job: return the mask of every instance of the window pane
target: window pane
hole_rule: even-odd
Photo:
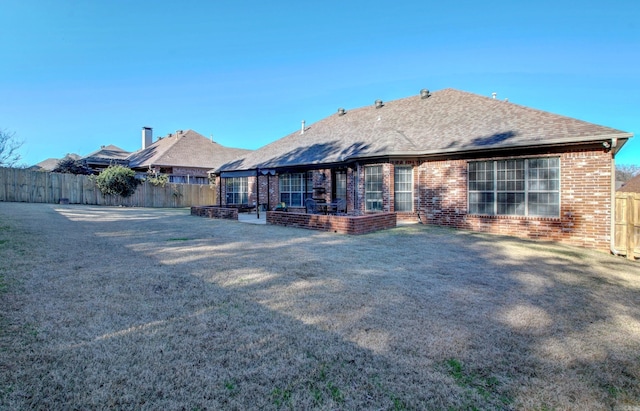
[[[306,193],[309,194],[313,192],[313,172],[309,171],[307,172],[306,173]],[[311,197],[310,195],[309,198]]]
[[[528,174],[528,189],[529,193],[527,198],[529,215],[536,216],[547,216],[556,217],[560,215],[559,198],[560,181],[559,178],[559,158],[545,158],[543,159],[530,159],[528,165],[529,169]]]
[[[382,166],[367,166],[365,169],[365,209],[368,211],[382,211]]]
[[[525,197],[524,193],[497,193],[497,215],[525,215]]]
[[[469,193],[469,212],[472,214],[486,214],[490,215],[494,214],[493,206],[494,200],[494,196],[493,192],[476,192],[474,193]]]
[[[472,162],[468,163],[468,191],[469,213],[482,214],[548,216],[558,217],[560,212],[559,198],[560,182],[559,157],[550,158],[518,159]]]
[[[542,216],[559,216],[559,193],[529,193],[529,215]]]
[[[408,212],[413,211],[413,192],[412,181],[413,171],[412,167],[395,167],[394,174],[394,192],[395,204],[394,202],[395,211]]]
[[[494,180],[494,161],[481,161],[479,162],[473,162],[469,163],[469,213],[474,214],[494,214],[494,194],[493,192],[495,183]],[[505,171],[501,170],[500,179],[505,180]]]
[[[226,186],[226,200],[227,204],[248,204],[248,177],[234,177],[232,178],[227,178],[225,186]]]
[[[299,207],[303,205],[303,199],[311,196],[312,188],[312,175],[311,171],[306,173],[288,173],[279,175],[279,185],[281,202],[285,202],[288,206]]]

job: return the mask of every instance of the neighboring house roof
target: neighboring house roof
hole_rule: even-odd
[[[231,161],[242,155],[246,155],[250,150],[225,147],[192,130],[188,130],[160,138],[152,144],[144,149],[132,153],[128,158],[130,168],[167,167],[187,167],[212,169]]]
[[[54,158],[50,158],[45,160],[38,163],[33,166],[29,167],[29,169],[34,170],[47,171],[51,171],[56,168],[60,161],[68,159],[77,160],[81,158],[81,156],[77,154],[73,153],[69,153],[60,159]]]
[[[614,138],[625,139],[631,137],[630,133],[543,111],[454,89],[446,89],[432,93],[427,99],[418,95],[384,103],[380,109],[373,105],[331,115],[305,128],[303,133],[299,130],[259,149],[236,161],[224,165],[217,171],[249,170],[264,168],[337,163],[363,158],[390,156],[419,156],[544,145],[589,142]]]
[[[640,174],[629,180],[620,188],[616,191],[623,192],[629,192],[640,193]]]
[[[126,159],[131,153],[120,148],[114,145],[110,145],[106,146],[102,146],[99,150],[93,152],[82,158],[87,164],[100,164],[109,165],[113,163],[126,164]]]

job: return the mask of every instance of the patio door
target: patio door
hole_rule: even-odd
[[[339,199],[347,200],[347,175],[346,170],[332,170],[332,201]]]

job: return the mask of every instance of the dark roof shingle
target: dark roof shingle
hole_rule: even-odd
[[[229,162],[251,150],[225,147],[192,130],[187,130],[183,132],[173,134],[159,139],[148,147],[133,153],[128,157],[130,168],[143,168],[154,166],[191,167],[212,169]]]
[[[618,130],[555,114],[534,109],[511,103],[453,89],[445,89],[433,93],[426,99],[414,96],[388,102],[379,109],[372,105],[348,111],[344,115],[334,114],[310,125],[303,133],[296,131],[247,155],[244,159],[224,165],[219,171],[248,170],[258,168],[337,163],[357,158],[397,155],[420,155],[484,150],[489,149],[591,141],[613,137],[628,138],[630,134]]]

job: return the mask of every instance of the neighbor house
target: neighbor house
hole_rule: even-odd
[[[150,173],[167,175],[170,183],[209,184],[208,173],[212,168],[217,168],[240,156],[247,154],[250,150],[226,147],[215,142],[192,130],[181,130],[153,140],[153,131],[151,127],[142,127],[142,148],[134,152],[130,152],[114,145],[103,146],[99,149],[83,157],[75,154],[69,154],[62,160],[70,158],[81,161],[96,174],[112,165],[121,165],[133,169],[139,176],[144,177]],[[49,172],[55,168],[62,159],[49,159],[30,168]]]
[[[77,160],[82,159],[80,155],[73,153],[69,153],[62,158],[49,158],[38,163],[32,166],[28,167],[29,170],[38,171],[47,171],[49,172],[55,169],[61,161],[72,160]]]
[[[128,162],[127,158],[131,153],[121,148],[114,145],[110,145],[106,146],[103,146],[99,149],[81,158],[81,160],[86,167],[90,168],[96,175],[106,168],[112,165],[120,165],[127,166]]]
[[[307,212],[307,199],[326,204],[341,199],[347,204],[343,213],[354,215],[391,212],[400,220],[419,221],[423,223],[556,241],[600,249],[609,249],[611,237],[614,156],[632,134],[500,100],[453,89],[431,92],[423,90],[418,95],[387,102],[377,100],[373,105],[350,110],[340,109],[334,114],[308,126],[303,123],[299,130],[221,167],[215,173],[220,179],[219,205],[262,204],[270,210],[284,202],[288,211]]]
[[[192,130],[179,130],[166,136],[158,138],[154,143],[152,139],[152,129],[146,126],[142,130],[142,149],[127,156],[128,167],[140,173],[154,173],[165,174],[169,176],[169,181],[175,183],[200,184],[209,184],[208,173],[212,168],[216,168],[240,156],[248,154],[250,150],[226,147],[215,142]]]

